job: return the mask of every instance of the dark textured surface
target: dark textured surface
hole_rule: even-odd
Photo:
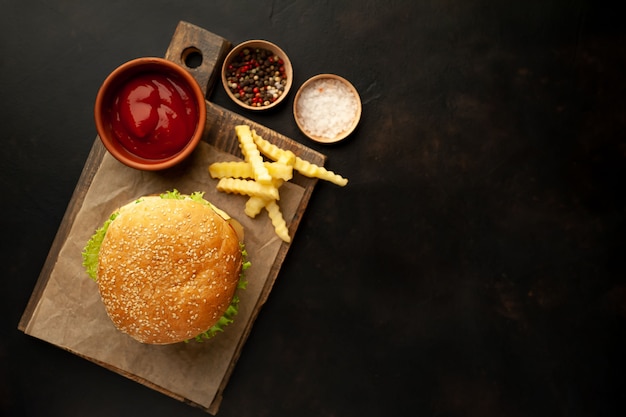
[[[0,282],[0,416],[200,416],[206,414],[17,331],[17,326],[96,134],[91,111],[99,84],[114,67],[133,57],[164,54],[179,19],[189,21],[236,43],[253,37],[272,40],[288,52],[294,66],[296,86],[319,72],[333,72],[350,79],[361,94],[364,114],[357,132],[347,141],[328,147],[309,142],[298,132],[290,110],[293,97],[277,111],[247,116],[328,155],[327,166],[351,179],[348,186],[318,185],[275,286],[256,323],[227,388],[219,416],[618,416],[625,411],[620,383],[624,379],[626,343],[625,192],[622,178],[626,170],[626,28],[613,1],[498,1],[494,0],[293,2],[289,1],[171,1],[83,2],[2,0],[0,18],[0,115],[2,122],[1,182],[4,197],[1,246],[3,276]],[[239,112],[218,85],[210,100]]]

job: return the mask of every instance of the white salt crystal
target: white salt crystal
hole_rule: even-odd
[[[301,91],[296,107],[298,120],[302,128],[312,136],[329,139],[333,139],[350,128],[357,116],[358,108],[358,100],[352,90],[341,81],[329,78],[316,80]]]

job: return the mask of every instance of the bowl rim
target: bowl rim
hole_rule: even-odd
[[[96,127],[100,140],[110,154],[124,164],[132,168],[148,171],[154,171],[166,169],[178,164],[188,157],[195,149],[204,134],[206,119],[206,106],[204,93],[193,75],[177,63],[160,57],[140,57],[128,61],[115,68],[105,79],[97,92],[94,109],[94,115]],[[152,160],[137,156],[125,148],[113,137],[109,136],[104,115],[106,108],[106,100],[123,81],[120,77],[131,76],[145,69],[170,72],[180,77],[191,89],[198,106],[198,121],[195,131],[185,146],[177,153],[167,158]]]
[[[360,121],[362,110],[362,104],[360,96],[357,90],[352,83],[345,78],[339,75],[330,73],[320,73],[309,78],[299,87],[295,95],[293,103],[293,113],[294,119],[298,127],[303,134],[310,139],[316,142],[324,144],[332,144],[343,140],[353,133]],[[312,84],[321,79],[334,79],[344,84],[354,95],[357,101],[357,109],[355,117],[349,127],[333,138],[329,138],[317,136],[307,131],[299,120],[297,106],[302,92]]]
[[[293,66],[288,56],[284,50],[274,43],[270,41],[262,39],[251,39],[242,42],[233,47],[226,56],[221,67],[221,79],[223,88],[230,99],[236,104],[245,109],[253,111],[262,111],[272,109],[284,101],[292,87],[293,83]],[[274,102],[266,106],[257,107],[248,105],[235,97],[230,90],[226,77],[226,68],[236,54],[246,47],[262,47],[266,49],[274,49],[274,52],[281,56],[285,65],[287,80],[283,94]]]

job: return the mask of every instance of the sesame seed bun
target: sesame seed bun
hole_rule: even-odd
[[[123,206],[108,227],[98,255],[97,284],[108,315],[118,329],[145,344],[169,344],[191,339],[212,327],[222,316],[233,299],[242,267],[242,255],[238,236],[228,222],[208,205],[191,199],[164,199],[158,196],[148,196]]]

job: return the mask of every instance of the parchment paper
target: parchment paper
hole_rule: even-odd
[[[253,220],[244,214],[245,196],[220,193],[215,188],[217,182],[208,175],[208,165],[215,161],[238,160],[233,156],[203,142],[183,165],[164,172],[145,172],[126,167],[107,153],[104,157],[58,257],[46,287],[24,332],[114,369],[122,374],[195,403],[208,409],[214,400],[246,327],[253,317],[253,312],[282,242],[276,235],[267,214],[263,212]],[[115,209],[143,195],[158,194],[175,188],[186,194],[196,191],[205,191],[205,198],[224,210],[242,223],[245,229],[245,243],[252,266],[247,272],[248,288],[237,292],[240,299],[239,313],[232,324],[214,338],[203,343],[193,342],[162,346],[142,344],[117,330],[109,319],[99,296],[96,283],[87,276],[82,266],[82,249],[90,237]],[[280,206],[288,225],[293,217],[302,198],[304,188],[287,182],[281,189]]]

